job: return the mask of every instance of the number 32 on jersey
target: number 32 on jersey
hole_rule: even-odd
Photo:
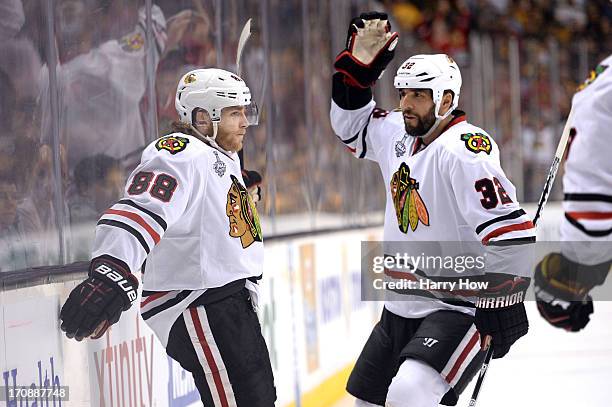
[[[499,180],[495,176],[491,179],[487,178],[483,178],[476,181],[475,186],[476,191],[482,193],[483,198],[479,200],[485,209],[494,209],[500,202],[503,205],[513,202]]]

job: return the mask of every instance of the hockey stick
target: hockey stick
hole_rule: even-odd
[[[475,407],[479,393],[486,374],[487,369],[493,354],[493,346],[494,345],[490,344],[487,350],[486,356],[484,361],[480,369],[479,376],[472,394],[472,396],[468,405],[470,407]]]
[[[251,18],[249,18],[245,24],[241,32],[237,48],[236,61],[236,65],[237,75],[241,78],[241,67],[240,63],[244,47],[251,34]],[[238,153],[239,158],[241,166],[241,170],[244,170],[244,166],[243,147]]]
[[[251,34],[251,23],[252,19],[250,17],[245,24],[241,32],[237,48],[236,63],[236,68],[238,76],[241,76],[241,68],[240,63],[242,54],[245,46]]]
[[[573,121],[574,110],[572,106],[566,122],[551,166],[545,183],[543,189],[533,221],[534,228],[541,216],[541,212],[546,204],[560,165],[566,150]],[[493,354],[493,346],[491,343],[489,346],[475,386],[469,403],[467,407],[474,407],[476,403],[482,385],[491,359]]]
[[[546,204],[559,167],[561,161],[562,161],[568,142],[573,118],[574,110],[572,106],[565,125],[551,166],[543,189],[533,221],[534,226],[535,226],[541,215],[542,210]]]

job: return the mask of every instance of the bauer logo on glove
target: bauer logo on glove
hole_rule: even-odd
[[[344,74],[348,85],[364,88],[371,87],[378,78],[382,76],[384,70],[393,57],[395,48],[398,42],[398,34],[392,31],[386,13],[371,12],[361,14],[358,18],[354,18],[350,23],[346,47],[337,57],[334,66],[337,71]]]
[[[133,284],[129,281],[121,274],[105,264],[100,264],[93,270],[96,272],[107,277],[114,282],[126,293],[128,299],[132,304],[137,298],[137,293],[135,288]]]
[[[127,310],[137,298],[138,281],[135,276],[131,274],[127,265],[120,260],[107,255],[103,255],[92,260],[90,264],[89,277],[73,289],[60,312],[61,330],[65,332],[68,338],[74,338],[78,341],[88,337],[96,339],[102,336],[110,326],[119,321],[121,313]]]

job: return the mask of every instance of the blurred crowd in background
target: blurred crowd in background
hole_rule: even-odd
[[[388,0],[382,2],[396,19],[402,31],[416,33],[418,39],[427,42],[431,48],[458,57],[469,53],[469,33],[485,33],[495,35],[515,36],[525,39],[537,39],[545,42],[552,38],[558,41],[561,46],[568,46],[580,39],[588,40],[589,51],[597,58],[603,57],[612,44],[612,7],[608,1],[568,0],[443,0],[436,1],[413,0]]]
[[[333,57],[344,47],[348,20],[369,8],[388,11],[394,29],[400,30],[400,44],[394,61],[374,90],[379,106],[392,109],[399,100],[392,84],[392,72],[410,54],[441,51],[452,55],[461,66],[464,81],[460,104],[472,122],[487,129],[502,147],[502,162],[524,201],[537,200],[576,86],[600,60],[612,52],[612,4],[606,0],[440,0],[436,1],[288,0],[154,0],[150,8],[141,0],[0,0],[0,148],[4,153],[0,163],[0,272],[87,259],[97,217],[122,194],[123,185],[147,143],[168,132],[175,117],[174,100],[177,79],[191,68],[216,66],[235,71],[236,49],[241,28],[249,17],[253,19],[253,34],[246,47],[240,73],[248,83],[262,114],[259,126],[248,131],[244,155],[247,168],[259,171],[264,176],[264,201],[258,206],[270,234],[331,226],[356,226],[367,221],[371,212],[378,221],[384,206],[384,192],[376,166],[357,161],[335,140],[328,118]]]

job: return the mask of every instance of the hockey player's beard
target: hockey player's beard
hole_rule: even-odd
[[[423,118],[415,113],[409,113],[417,118],[417,122],[416,126],[411,126],[408,121],[404,116],[405,128],[406,131],[409,136],[418,137],[425,135],[431,128],[435,123],[436,119],[435,114],[435,104]],[[408,112],[403,112],[404,115]]]

